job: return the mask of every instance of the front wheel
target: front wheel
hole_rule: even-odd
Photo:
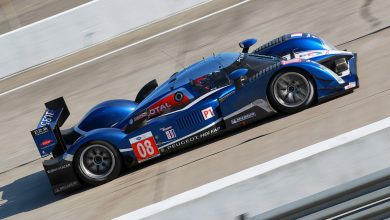
[[[314,99],[314,95],[315,93],[313,80],[305,73],[300,71],[292,70],[294,71],[289,70],[280,72],[272,79],[269,87],[268,88],[268,96],[272,106],[280,112],[289,113],[295,113],[301,111],[310,106]]]
[[[75,160],[75,168],[76,172],[83,182],[87,183],[91,185],[99,185],[110,181],[114,179],[119,176],[121,169],[122,164],[122,160],[121,156],[117,150],[110,144],[106,142],[100,141],[94,141],[85,145],[76,153]]]

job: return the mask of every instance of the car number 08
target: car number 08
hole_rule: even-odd
[[[138,162],[142,162],[149,159],[160,155],[160,153],[155,140],[152,133],[148,132],[137,136],[130,139],[130,143],[134,151],[136,158]]]
[[[143,142],[139,142],[137,145],[137,149],[141,157],[144,158],[148,155],[154,155],[154,151],[155,152],[151,142],[152,141],[146,140],[142,143]]]

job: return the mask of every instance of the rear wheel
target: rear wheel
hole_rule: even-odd
[[[80,148],[76,155],[75,159],[76,171],[81,180],[91,185],[99,185],[110,181],[114,179],[119,176],[121,169],[122,164],[122,160],[121,156],[117,150],[110,144],[106,142],[100,141],[95,141],[87,144]]]
[[[314,95],[315,93],[313,80],[304,72],[299,71],[295,70],[287,70],[278,73],[271,81],[271,83],[268,89],[268,96],[273,107],[277,109],[278,111],[286,113],[294,113],[303,110],[311,105],[314,99]]]

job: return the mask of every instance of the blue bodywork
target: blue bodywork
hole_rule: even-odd
[[[294,33],[282,36],[263,45],[254,51],[241,53],[237,52],[221,53],[206,58],[174,74],[165,82],[150,93],[144,100],[139,103],[127,100],[113,100],[104,102],[92,108],[74,128],[70,134],[56,134],[57,139],[64,139],[63,154],[54,156],[60,161],[67,161],[72,163],[73,157],[83,145],[96,140],[108,142],[117,148],[125,160],[136,164],[171,152],[196,143],[235,128],[272,115],[277,112],[268,101],[267,90],[272,77],[280,71],[288,69],[298,69],[309,74],[315,82],[315,97],[318,102],[345,93],[359,86],[358,81],[356,63],[356,54],[345,51],[339,51],[318,37],[308,33]],[[134,142],[142,139],[142,137],[151,134],[159,153],[146,158],[140,159],[135,151]],[[349,68],[343,72],[335,73],[338,67],[333,64],[336,59],[345,59]],[[240,46],[247,49],[257,41],[253,39],[241,42]],[[47,109],[47,111],[59,111],[67,106],[63,103],[56,109]],[[241,86],[237,87],[236,81],[246,77]],[[40,153],[46,157],[49,152]],[[56,124],[48,128],[56,129]],[[37,143],[43,142],[41,137]]]
[[[87,132],[99,128],[107,128],[115,126],[117,123],[121,122],[124,118],[130,114],[136,109],[138,104],[132,101],[128,100],[111,100],[99,104],[94,107],[82,118],[80,122],[77,126],[80,130]]]

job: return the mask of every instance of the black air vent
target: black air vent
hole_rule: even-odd
[[[177,124],[179,128],[184,129],[182,128],[187,128],[195,125],[204,121],[203,118],[203,117],[200,111],[194,111],[196,112],[192,112],[182,117],[181,117],[177,120]]]
[[[270,41],[265,44],[264,44],[252,52],[252,53],[257,54],[261,52],[261,51],[266,49],[270,47],[272,47],[285,41],[290,38],[290,35],[288,34],[277,38]]]

